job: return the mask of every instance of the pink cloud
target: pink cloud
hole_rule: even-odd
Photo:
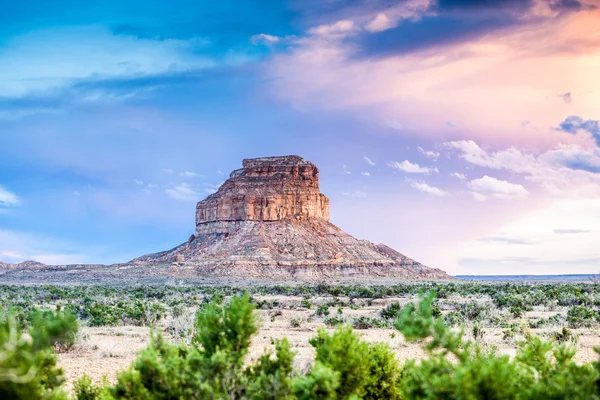
[[[400,120],[418,134],[433,138],[454,139],[468,137],[499,145],[518,143],[548,149],[558,142],[591,145],[591,141],[583,137],[572,137],[553,129],[565,116],[574,114],[597,118],[600,96],[600,34],[597,27],[600,22],[600,9],[530,23],[466,42],[426,49],[407,54],[377,58],[360,58],[356,44],[347,41],[324,39],[314,36],[299,40],[295,49],[289,53],[276,55],[268,66],[268,73],[276,76],[272,88],[275,96],[300,108],[314,108],[357,111],[367,119],[377,121],[384,127],[390,120]],[[578,100],[568,105],[555,94],[571,92]],[[376,17],[370,23],[372,28],[384,28],[389,21]],[[447,130],[446,122],[455,120],[459,128]]]

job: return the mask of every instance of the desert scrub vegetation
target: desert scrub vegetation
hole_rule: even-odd
[[[331,331],[320,328],[309,342],[315,352],[314,361],[305,372],[293,368],[295,353],[286,339],[274,341],[274,350],[265,352],[254,361],[247,360],[250,343],[259,328],[258,310],[249,293],[225,299],[218,297],[199,305],[194,322],[193,334],[189,343],[169,341],[158,331],[152,331],[150,343],[129,368],[119,374],[116,383],[94,384],[86,375],[77,381],[70,396],[64,389],[62,371],[55,366],[55,345],[70,341],[77,329],[77,320],[65,311],[40,313],[27,325],[20,325],[12,314],[5,315],[0,324],[0,398],[23,399],[72,399],[85,400],[133,399],[386,399],[564,399],[600,399],[600,361],[578,364],[573,361],[575,349],[570,342],[572,333],[566,328],[558,333],[556,340],[544,340],[525,331],[515,356],[501,355],[494,349],[467,338],[462,329],[451,329],[435,311],[435,294],[431,293],[398,309],[391,324],[406,340],[420,343],[427,355],[420,360],[409,360],[401,364],[386,343],[367,342],[346,323]]]

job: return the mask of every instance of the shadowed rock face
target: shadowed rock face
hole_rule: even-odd
[[[426,267],[419,263],[384,245],[376,245],[364,240],[358,240],[329,222],[329,199],[320,192],[318,167],[298,156],[284,156],[243,160],[243,168],[232,172],[229,178],[216,192],[197,204],[195,236],[185,243],[169,251],[149,255],[133,260],[133,264],[176,264],[181,267],[193,268],[201,275],[215,275],[237,277],[297,278],[305,279],[329,277],[398,277],[416,279],[450,279],[443,271]]]
[[[196,236],[211,233],[226,233],[229,228],[237,226],[226,222],[241,221],[276,221],[291,220],[302,221],[311,219],[330,220],[329,199],[320,193],[318,168],[313,164],[297,156],[286,156],[282,157],[272,157],[243,160],[243,168],[232,172],[229,179],[216,192],[197,204],[196,213]]]

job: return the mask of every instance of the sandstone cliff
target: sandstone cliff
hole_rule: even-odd
[[[195,235],[187,242],[171,250],[143,256],[132,261],[134,265],[176,264],[179,268],[188,268],[203,276],[214,276],[283,278],[364,277],[399,277],[417,279],[446,279],[450,278],[445,272],[425,266],[384,245],[376,245],[364,240],[358,240],[329,222],[329,199],[320,192],[318,167],[298,156],[285,156],[243,160],[243,168],[232,172],[229,178],[216,192],[197,204]]]

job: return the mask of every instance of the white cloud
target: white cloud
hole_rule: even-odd
[[[354,21],[350,20],[341,20],[332,24],[326,25],[321,25],[310,29],[309,32],[311,35],[334,38],[340,38],[356,32],[358,28],[355,26]]]
[[[361,175],[370,177],[372,175],[368,172],[362,172]]]
[[[165,168],[161,170],[165,173],[171,174],[175,172],[171,169]]]
[[[267,34],[262,33],[260,34],[254,35],[250,38],[250,42],[253,44],[273,44],[277,43],[281,41],[281,38],[279,37]]]
[[[446,191],[442,189],[432,186],[431,186],[424,182],[421,182],[409,180],[408,181],[412,187],[418,190],[427,194],[439,197],[449,196],[449,192]]]
[[[455,177],[461,180],[465,180],[466,178],[466,176],[464,174],[455,172],[454,173],[450,173],[450,177],[451,176]]]
[[[569,197],[593,197],[600,196],[600,153],[600,148],[586,149],[578,145],[558,145],[554,148],[540,154],[534,154],[515,147],[493,152],[485,150],[472,140],[464,140],[444,143],[447,148],[457,150],[460,157],[469,163],[478,166],[498,170],[503,170],[523,175],[524,179],[535,183],[551,195]]]
[[[425,150],[419,146],[418,149],[425,157],[430,159],[437,160],[441,153],[433,151]]]
[[[2,186],[0,184],[0,207],[8,207],[17,205],[21,202],[20,201],[19,197]]]
[[[133,182],[137,185],[144,185],[144,182],[140,180],[136,179],[134,179]]]
[[[200,196],[192,186],[185,182],[172,188],[169,188],[165,190],[168,196],[172,198],[177,200],[188,201],[198,201]]]
[[[393,6],[388,8],[384,12],[380,12],[376,15],[365,25],[365,29],[369,32],[381,32],[398,26],[402,20],[418,20],[430,7],[432,1],[426,0],[408,0],[410,1],[398,2]]]
[[[204,177],[203,175],[198,174],[194,172],[189,171],[185,171],[180,173],[180,176],[189,178]]]
[[[408,173],[415,173],[428,174],[432,172],[438,172],[438,168],[423,167],[415,163],[411,163],[409,160],[405,160],[401,162],[394,161],[388,162],[388,166],[401,171]]]
[[[378,32],[386,30],[392,28],[396,25],[394,21],[388,17],[385,13],[380,13],[366,25],[365,24],[365,29],[370,32]]]
[[[507,181],[498,179],[485,175],[484,177],[477,179],[471,180],[467,185],[472,191],[474,198],[479,201],[483,201],[489,198],[510,199],[520,199],[528,197],[529,193],[522,185],[511,183]]]
[[[372,161],[369,157],[365,156],[363,156],[363,159],[371,166],[375,166],[376,164],[376,163]]]

